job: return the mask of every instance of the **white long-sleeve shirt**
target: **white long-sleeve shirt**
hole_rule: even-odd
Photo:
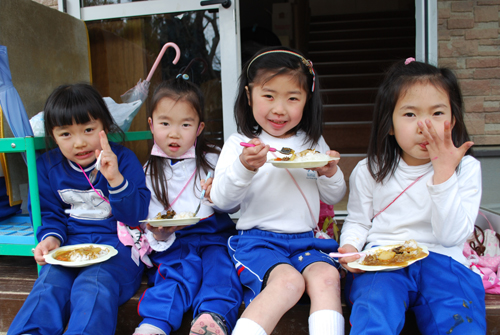
[[[462,160],[458,173],[456,172],[446,181],[437,185],[432,184],[433,172],[432,163],[418,166],[409,166],[401,159],[398,167],[392,177],[388,178],[382,183],[376,183],[368,171],[367,159],[360,161],[350,176],[350,192],[348,206],[348,215],[342,228],[340,245],[351,244],[359,250],[365,249],[378,245],[387,245],[401,243],[412,238],[419,243],[428,247],[430,251],[446,255],[467,266],[468,262],[462,253],[464,243],[473,231],[480,204],[482,190],[480,162],[470,156],[465,156]],[[371,221],[372,218],[389,204],[420,175],[424,176],[408,189],[389,207]]]
[[[173,165],[170,164],[170,159],[168,159],[169,166],[164,170],[165,176],[168,183],[168,198],[169,202],[176,213],[187,212],[194,212],[200,201],[201,190],[200,181],[196,175],[189,181],[190,178],[196,169],[196,162],[195,158],[190,158],[179,161]],[[166,210],[156,196],[152,187],[151,176],[148,169],[146,176],[146,185],[151,191],[151,201],[150,201],[148,218],[154,218],[159,213],[165,214]],[[149,230],[146,229],[146,235],[152,248],[156,251],[162,251],[168,249],[175,240],[175,234],[173,234],[165,241],[157,241]],[[206,218],[214,213],[214,208],[204,199],[196,216],[202,218]],[[218,154],[206,154],[206,158],[211,164],[215,165],[218,158]],[[180,193],[185,186],[185,189],[172,206],[172,203]],[[206,175],[201,171],[201,178],[206,180]]]
[[[275,167],[271,164],[267,163],[256,171],[251,171],[245,168],[239,158],[243,148],[239,143],[251,141],[247,137],[240,134],[232,134],[225,143],[218,161],[211,191],[211,199],[216,206],[222,209],[229,209],[240,205],[240,217],[235,228],[239,230],[246,230],[255,228],[278,233],[301,233],[313,230],[316,226],[319,218],[320,200],[328,204],[334,204],[340,201],[346,192],[346,185],[342,171],[338,168],[336,174],[330,178],[323,176],[318,177],[317,172],[303,169],[289,169],[307,199],[311,209],[314,220],[311,215],[306,202],[292,179],[285,169]],[[305,136],[303,132],[284,139],[273,137],[263,131],[259,138],[262,142],[278,149],[289,147],[298,152],[309,148],[304,142]],[[315,149],[323,153],[330,149],[322,137]],[[268,153],[268,159],[276,158],[272,153]],[[276,156],[283,156],[277,152]]]

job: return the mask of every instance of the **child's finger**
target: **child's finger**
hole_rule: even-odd
[[[449,121],[445,121],[444,124],[444,140],[447,142],[452,142],[452,140],[451,125]]]
[[[111,150],[107,136],[104,130],[100,131],[99,133],[101,148],[101,149],[106,151]]]
[[[427,140],[432,141],[433,139],[428,129],[428,128],[424,122],[420,121],[417,124],[419,128],[422,132],[422,133]]]
[[[425,122],[427,128],[430,135],[434,142],[441,140],[441,139],[437,133],[437,132],[432,123],[430,120],[426,119]]]
[[[459,151],[461,152],[462,156],[465,156],[466,152],[474,145],[474,142],[470,141],[469,141],[467,142],[466,142],[460,146]]]

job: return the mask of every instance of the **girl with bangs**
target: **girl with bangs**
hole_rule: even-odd
[[[312,63],[296,51],[283,47],[262,49],[244,67],[239,83],[239,89],[235,107],[235,118],[239,133],[231,135],[225,143],[215,170],[215,177],[212,185],[211,198],[215,205],[225,210],[240,205],[241,214],[236,226],[239,233],[228,240],[228,249],[244,289],[245,309],[234,330],[232,335],[251,334],[260,335],[271,334],[281,317],[307,293],[311,300],[309,323],[309,333],[313,335],[324,334],[344,334],[344,326],[340,298],[340,278],[336,263],[328,256],[328,252],[337,251],[337,241],[314,238],[314,229],[317,225],[320,209],[320,200],[328,204],[335,204],[341,200],[347,190],[343,174],[337,164],[340,154],[330,149],[322,135],[322,105],[317,79]],[[287,147],[298,152],[312,148],[333,158],[322,167],[306,169],[300,168],[281,169],[265,163],[276,156],[270,151],[270,147],[278,148]]]
[[[464,121],[464,110],[461,91],[456,77],[451,70],[408,59],[395,63],[387,72],[376,97],[370,144],[367,158],[360,161],[351,174],[348,214],[342,229],[339,252],[347,253],[370,249],[376,246],[396,245],[412,239],[430,251],[428,256],[409,265],[393,271],[361,271],[354,263],[360,255],[343,257],[339,261],[349,272],[346,284],[347,301],[353,304],[350,334],[399,334],[404,326],[406,311],[414,312],[421,334],[486,334],[484,291],[480,276],[469,269],[469,262],[463,254],[464,244],[473,231],[480,204],[482,184],[480,162],[471,156],[471,143]]]
[[[114,334],[117,321],[118,306],[130,299],[139,288],[144,267],[143,263],[133,259],[131,248],[122,244],[117,236],[117,221],[133,227],[138,226],[138,221],[146,218],[151,195],[146,185],[142,166],[133,152],[122,146],[108,141],[107,132],[122,132],[115,123],[100,94],[91,86],[86,84],[60,85],[49,97],[44,108],[45,132],[58,146],[37,158],[38,178],[42,224],[37,231],[38,244],[34,251],[36,261],[42,268],[32,290],[8,331],[8,335],[27,334]],[[85,267],[70,267],[46,264],[44,256],[58,247],[78,244],[107,245],[116,248],[119,254],[105,261]],[[94,179],[90,175],[100,157],[100,168]]]

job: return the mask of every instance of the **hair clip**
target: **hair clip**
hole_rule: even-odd
[[[188,74],[184,74],[180,73],[175,77],[178,78],[180,77],[185,80],[189,80],[189,76]]]
[[[312,61],[306,59],[302,57],[301,59],[302,59],[303,64],[305,64],[308,68],[310,73],[313,77],[312,92],[314,92],[315,88],[315,72],[313,68],[313,64]]]
[[[412,62],[416,61],[415,58],[411,57],[407,58],[405,61],[405,65],[407,65],[411,63]]]

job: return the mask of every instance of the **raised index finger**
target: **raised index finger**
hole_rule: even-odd
[[[107,136],[104,130],[100,131],[99,133],[101,148],[101,149],[107,151],[107,150],[111,150],[108,140]]]

